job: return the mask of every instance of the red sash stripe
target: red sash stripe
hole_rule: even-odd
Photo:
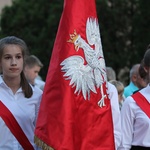
[[[136,93],[132,95],[133,98],[141,109],[146,113],[149,118],[150,118],[150,104],[144,96],[139,92]]]
[[[5,105],[0,101],[0,115],[2,119],[3,119],[5,123],[12,133],[16,138],[20,144],[21,144],[24,149],[25,150],[34,150],[33,146],[32,145],[29,141],[22,129],[19,125],[17,121],[16,120],[13,115]]]

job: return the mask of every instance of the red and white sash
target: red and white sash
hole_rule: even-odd
[[[0,116],[4,121],[7,126],[15,137],[25,150],[34,150],[33,146],[32,145],[26,136],[22,129],[13,115],[10,111],[2,102],[1,100],[0,103]]]
[[[144,114],[148,114],[147,115],[150,119],[150,104],[147,100],[140,92],[136,92],[136,93],[132,95],[133,98],[141,109],[146,113]]]

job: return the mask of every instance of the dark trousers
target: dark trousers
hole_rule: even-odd
[[[150,150],[150,147],[146,147],[138,146],[132,146],[130,150]]]

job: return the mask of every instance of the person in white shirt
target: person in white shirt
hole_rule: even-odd
[[[31,55],[27,57],[26,56],[24,68],[24,73],[28,81],[31,85],[36,86],[40,88],[42,91],[44,88],[45,82],[40,78],[38,77],[40,77],[39,74],[40,71],[43,66],[43,65],[39,58],[34,55]]]
[[[110,80],[109,82],[113,84],[116,88],[118,93],[118,99],[119,105],[120,111],[122,106],[122,105],[124,101],[124,95],[123,94],[124,90],[124,86],[122,82],[117,80]]]
[[[34,143],[34,131],[37,117],[40,104],[41,98],[43,91],[38,88],[34,88],[28,83],[23,72],[24,63],[24,59],[28,50],[26,43],[21,39],[14,36],[8,36],[0,40],[0,66],[2,73],[0,77],[0,150],[34,150],[39,149]]]
[[[133,95],[126,98],[123,104],[121,112],[122,134],[122,140],[121,145],[118,150],[150,150],[150,105],[150,85],[148,82],[148,85],[144,88],[134,94]],[[150,49],[147,49],[147,50],[144,55],[143,62],[142,60],[141,67],[142,65],[147,75],[145,76],[146,80],[150,82]]]
[[[114,135],[115,145],[115,149],[117,150],[120,145],[121,141],[121,134],[122,130],[121,127],[121,121],[120,112],[118,100],[118,94],[117,90],[115,86],[109,82],[107,83],[108,85],[108,94],[110,101],[112,113],[113,124],[114,130]]]

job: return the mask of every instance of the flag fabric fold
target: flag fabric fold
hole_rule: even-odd
[[[100,36],[96,8],[95,0],[64,0],[64,6],[58,29],[51,58],[42,99],[38,117],[35,132],[35,143],[44,149],[67,150],[115,150],[112,118],[110,101],[107,95],[107,86],[105,64],[102,51]]]

